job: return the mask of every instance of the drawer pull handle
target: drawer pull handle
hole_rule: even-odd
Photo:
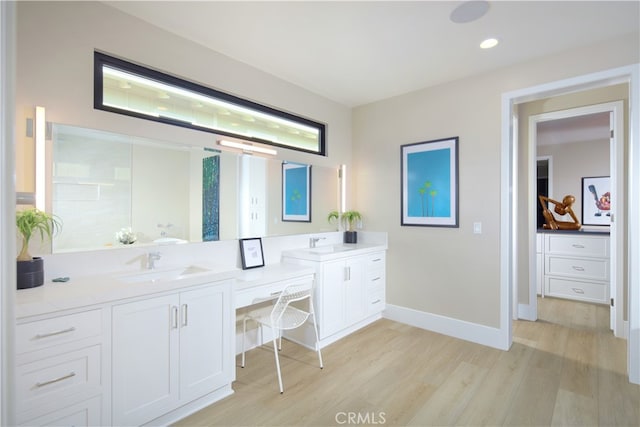
[[[573,269],[577,271],[585,271],[584,267],[578,266],[572,266]]]
[[[378,299],[374,301],[373,300],[372,305],[377,304],[381,302],[381,299]]]
[[[381,258],[375,258],[377,259],[373,259],[372,262],[377,262],[381,261]]]
[[[585,246],[580,244],[572,244],[572,247],[579,249],[581,249],[585,248]]]
[[[584,294],[584,290],[579,288],[572,288],[572,290],[576,293],[580,294]]]
[[[38,382],[36,383],[36,387],[40,388],[49,385],[62,381],[69,379],[77,375],[74,371],[70,372],[70,373],[57,378],[42,382]]]
[[[373,279],[372,280],[372,281],[376,281],[381,280],[381,277],[377,277]]]
[[[41,334],[37,334],[34,339],[42,339],[67,333],[73,332],[77,329],[74,327],[69,327],[69,328],[53,332]]]

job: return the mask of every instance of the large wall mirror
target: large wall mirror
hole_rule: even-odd
[[[337,167],[312,166],[311,223],[282,222],[282,160],[163,141],[153,140],[61,124],[53,124],[51,145],[49,151],[49,181],[47,186],[48,206],[63,222],[62,232],[54,237],[51,248],[54,253],[136,245],[209,241],[331,231],[336,229],[327,223],[327,214],[338,207],[338,182]],[[136,237],[133,244],[121,238],[129,230]]]

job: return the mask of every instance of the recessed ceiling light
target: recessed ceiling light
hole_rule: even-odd
[[[450,20],[455,23],[467,23],[479,19],[486,14],[489,8],[489,5],[488,1],[480,0],[470,0],[462,3],[453,10],[450,15]]]
[[[483,49],[489,49],[495,47],[500,42],[495,38],[489,38],[480,43],[480,47]]]

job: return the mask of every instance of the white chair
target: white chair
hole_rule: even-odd
[[[247,321],[252,320],[256,321],[260,326],[261,330],[265,325],[271,328],[273,335],[273,343],[280,393],[283,394],[283,387],[278,352],[281,348],[282,344],[282,331],[294,329],[300,327],[311,317],[316,338],[316,346],[321,370],[323,365],[318,336],[318,332],[312,297],[313,290],[307,285],[291,285],[284,289],[280,294],[273,306],[268,306],[248,312],[243,319],[242,360],[241,367],[245,367],[245,338]],[[292,302],[308,300],[308,312],[291,304]]]

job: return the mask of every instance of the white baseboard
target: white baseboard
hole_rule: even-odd
[[[394,305],[387,304],[382,317],[392,320],[427,330],[460,339],[495,348],[502,350],[508,350],[504,345],[504,338],[502,333],[499,329],[434,314]]]

